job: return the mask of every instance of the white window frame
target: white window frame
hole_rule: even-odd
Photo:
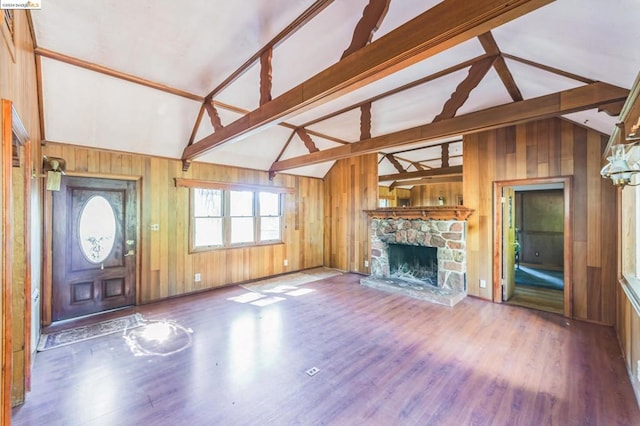
[[[221,245],[195,246],[196,219],[194,206],[197,186],[190,186],[189,195],[190,200],[189,217],[189,252],[191,253],[233,248],[240,247],[246,247],[270,245],[283,243],[284,223],[284,191],[278,190],[273,191],[268,189],[248,189],[241,186],[221,189],[223,201],[222,232],[223,240]],[[231,215],[231,191],[252,192],[252,200],[253,214],[251,217],[253,221],[253,240],[248,242],[231,243],[231,222],[233,217]],[[278,216],[270,215],[260,216],[259,193],[274,193],[278,195]],[[279,233],[278,238],[265,240],[261,239],[261,217],[279,217]]]

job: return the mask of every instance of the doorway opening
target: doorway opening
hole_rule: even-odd
[[[494,188],[496,201],[495,210],[495,225],[496,243],[494,247],[494,301],[555,313],[571,317],[571,178],[552,178],[497,182]]]

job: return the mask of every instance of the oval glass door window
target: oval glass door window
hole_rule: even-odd
[[[79,227],[79,242],[83,253],[88,260],[93,263],[101,263],[108,257],[114,247],[116,230],[116,220],[114,212],[108,200],[101,196],[97,195],[92,197],[87,201],[80,214]]]

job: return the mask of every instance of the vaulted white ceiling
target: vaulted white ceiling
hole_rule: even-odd
[[[187,3],[152,0],[124,2],[113,0],[58,0],[44,2],[41,10],[31,12],[41,63],[45,140],[102,148],[134,152],[180,159],[192,133],[203,101],[196,100],[208,94],[315,2],[311,0],[245,0],[238,2],[215,0],[193,0]],[[584,85],[577,78],[599,81],[629,89],[640,68],[638,45],[640,38],[640,2],[636,0],[558,0],[491,31],[522,96],[527,99]],[[316,123],[308,124],[319,118],[485,54],[482,44],[475,38],[319,106],[283,118],[288,125],[274,125],[214,149],[194,160],[268,171],[275,160],[291,158],[310,153],[297,135],[286,145],[295,126],[305,126],[320,151],[360,140],[360,112],[358,108]],[[274,49],[272,63],[272,95],[273,99],[339,61],[349,44],[368,0],[336,0]],[[467,67],[372,103],[371,135],[378,136],[431,122],[469,71]],[[214,96],[223,126],[259,107],[260,66],[257,62],[232,84]],[[497,73],[491,69],[455,115],[460,115],[513,101]],[[372,38],[372,43],[440,2],[433,0],[391,0],[386,16]],[[398,152],[398,160],[408,171],[417,169],[409,162],[422,161],[426,167],[440,167],[433,148],[406,151],[416,145],[385,150],[382,154]],[[592,109],[564,117],[609,134],[617,119]],[[169,93],[89,69],[93,65],[170,88]],[[309,176],[323,177],[332,165],[332,161],[286,171]],[[195,142],[214,132],[206,112],[195,134]],[[450,145],[451,165],[461,164],[461,142]],[[398,172],[388,160],[380,162],[380,175]],[[418,146],[430,146],[441,141],[429,141]],[[461,135],[446,140],[460,141]]]

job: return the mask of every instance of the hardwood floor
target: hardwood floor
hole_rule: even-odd
[[[38,353],[32,376],[32,390],[23,406],[13,410],[14,425],[362,425],[640,425],[640,414],[612,328],[568,320],[561,316],[468,298],[451,308],[359,286],[359,275],[348,274],[306,284],[299,288],[315,290],[309,293],[267,295],[256,302],[281,300],[263,307],[227,299],[248,294],[245,288],[232,287],[135,308],[149,321],[169,319],[192,331],[187,348],[168,356],[134,355],[120,333]],[[320,370],[314,377],[304,373],[313,366]]]
[[[558,290],[520,284],[516,284],[513,295],[506,303],[554,313],[562,315],[564,312],[564,294],[562,290]]]

